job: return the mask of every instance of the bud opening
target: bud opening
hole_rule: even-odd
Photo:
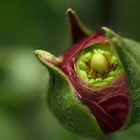
[[[111,50],[110,44],[108,43],[104,44],[98,43],[100,44],[95,44],[85,48],[80,54],[77,58],[76,61],[75,70],[79,77],[89,85],[96,88],[108,85],[118,76],[124,71],[119,62],[117,58],[113,53]]]

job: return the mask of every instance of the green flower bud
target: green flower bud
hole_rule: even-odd
[[[53,113],[59,121],[66,128],[71,131],[79,134],[85,136],[101,137],[113,132],[127,128],[133,124],[139,122],[140,118],[140,103],[139,105],[140,98],[139,94],[140,86],[140,77],[139,79],[140,71],[140,46],[137,42],[127,39],[121,37],[108,28],[104,27],[100,31],[93,33],[89,32],[81,23],[73,10],[68,9],[67,13],[73,41],[73,46],[64,53],[60,57],[56,57],[48,52],[38,50],[34,52],[38,58],[48,69],[50,73],[51,77],[51,85],[47,100],[49,106]]]

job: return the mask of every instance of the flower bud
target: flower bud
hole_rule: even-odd
[[[66,128],[71,131],[79,134],[83,136],[91,136],[98,137],[103,136],[116,131],[124,129],[139,121],[139,114],[140,110],[139,103],[139,94],[138,96],[140,82],[139,78],[140,72],[140,67],[139,69],[140,61],[140,51],[139,44],[135,42],[121,37],[108,28],[102,26],[101,30],[93,33],[83,26],[73,10],[69,9],[68,8],[67,12],[72,38],[73,43],[71,48],[70,48],[59,57],[56,57],[50,53],[40,50],[36,50],[35,53],[39,60],[47,67],[50,72],[51,78],[51,85],[47,100],[50,108],[53,113],[57,118],[64,126]]]

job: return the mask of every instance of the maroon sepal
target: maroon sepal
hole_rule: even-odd
[[[81,22],[75,12],[76,11],[71,10],[73,9],[68,9],[67,12],[69,26],[72,38],[73,43],[72,41],[73,45],[74,44],[81,40],[82,39],[91,35],[92,33],[93,32],[89,31],[90,30],[86,28]]]
[[[97,121],[104,133],[109,134],[107,133],[113,132],[120,129],[123,126],[127,119],[130,107],[130,101],[127,82],[126,79],[125,74],[123,74],[118,77],[108,86],[100,88],[94,88],[89,86],[81,80],[78,76],[75,71],[75,61],[78,56],[83,49],[97,43],[107,43],[108,41],[106,37],[101,34],[101,33],[97,32],[89,37],[86,37],[81,40],[78,43],[74,44],[67,52],[66,51],[62,57],[63,61],[61,66],[60,69],[67,75],[75,89],[75,92],[77,96],[78,96],[82,103],[87,105],[95,117],[96,117]]]

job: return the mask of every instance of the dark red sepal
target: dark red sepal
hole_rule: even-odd
[[[60,67],[63,72],[67,75],[75,89],[75,92],[83,104],[85,104],[88,106],[92,113],[96,118],[98,123],[103,131],[103,132],[107,134],[115,131],[121,129],[126,121],[130,110],[130,98],[128,93],[128,87],[125,75],[124,73],[117,78],[108,86],[100,88],[94,88],[84,83],[76,73],[75,68],[75,61],[78,56],[82,50],[94,44],[101,43],[108,43],[108,39],[105,37],[99,32],[98,32],[88,37],[84,38],[77,43],[72,46],[68,51],[66,51],[62,57],[63,61],[61,67]]]

